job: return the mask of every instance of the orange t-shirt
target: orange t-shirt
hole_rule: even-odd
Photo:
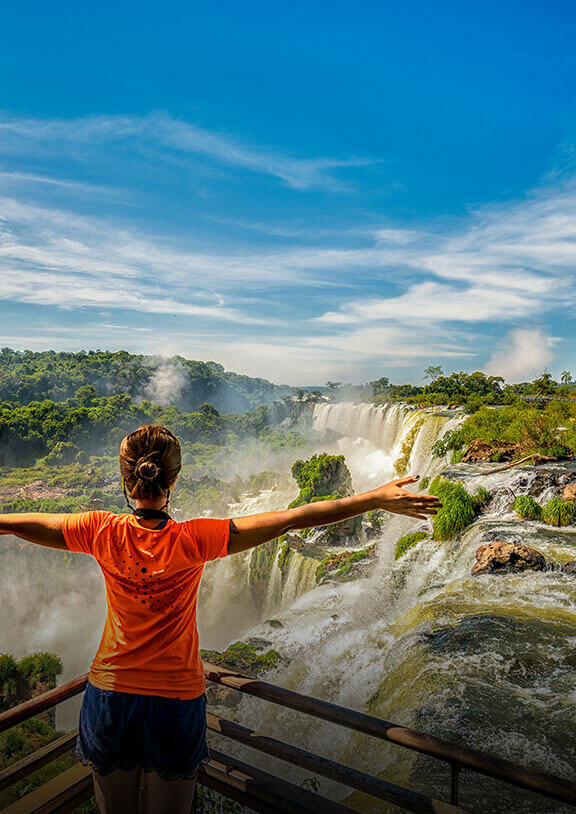
[[[229,520],[200,518],[183,522],[169,520],[163,529],[147,529],[132,515],[117,515],[100,510],[64,516],[63,533],[69,550],[91,554],[97,560],[106,581],[107,616],[101,641],[90,671],[90,682],[100,689],[184,699],[197,698],[205,691],[205,681],[200,657],[196,619],[196,604],[200,580],[205,562],[226,555],[229,537]]]

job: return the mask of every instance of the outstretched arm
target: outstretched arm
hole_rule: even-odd
[[[417,481],[418,477],[410,476],[391,482],[371,491],[348,497],[330,501],[322,501],[278,512],[270,512],[234,518],[233,525],[238,532],[231,535],[228,550],[229,554],[240,552],[275,538],[289,530],[309,528],[327,525],[356,516],[375,509],[380,509],[417,518],[424,519],[434,514],[441,505],[436,497],[408,492],[403,487]]]
[[[0,535],[12,534],[25,540],[45,546],[61,549],[68,549],[62,530],[63,519],[66,515],[62,514],[32,513],[24,514],[16,513],[0,515]]]

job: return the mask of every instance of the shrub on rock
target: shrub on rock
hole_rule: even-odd
[[[452,539],[474,520],[484,502],[489,498],[489,493],[485,490],[481,490],[475,495],[470,495],[461,483],[437,476],[430,485],[429,493],[439,498],[443,506],[433,518],[434,540],[445,540]]]
[[[513,505],[513,509],[518,515],[522,519],[537,521],[542,518],[542,507],[538,504],[534,498],[528,495],[524,495],[516,498]]]
[[[572,502],[559,499],[551,499],[542,507],[542,520],[546,523],[558,527],[569,525],[576,521],[576,504]]]

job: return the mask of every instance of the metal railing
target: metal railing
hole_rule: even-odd
[[[229,739],[400,807],[404,810],[429,814],[465,814],[459,806],[459,774],[463,768],[576,807],[576,783],[556,776],[440,739],[428,734],[395,724],[205,662],[204,671],[208,680],[238,691],[395,744],[442,761],[450,767],[450,802],[445,802],[403,787],[260,733],[208,711],[207,724],[209,729]],[[345,814],[349,808],[263,771],[236,758],[211,749],[211,760],[200,769],[198,782],[258,812],[284,812],[291,814],[322,811],[328,814]],[[77,765],[26,797],[25,808],[6,807],[5,814],[14,811],[38,814],[73,811],[75,806],[92,795],[90,771]],[[0,714],[0,732],[81,693],[87,684],[86,674]],[[0,773],[0,791],[71,750],[76,736],[74,731],[52,742]]]

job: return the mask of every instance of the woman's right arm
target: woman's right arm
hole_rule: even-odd
[[[31,513],[22,514],[15,513],[0,515],[0,535],[10,534],[36,544],[59,549],[68,549],[62,530],[65,514]]]

